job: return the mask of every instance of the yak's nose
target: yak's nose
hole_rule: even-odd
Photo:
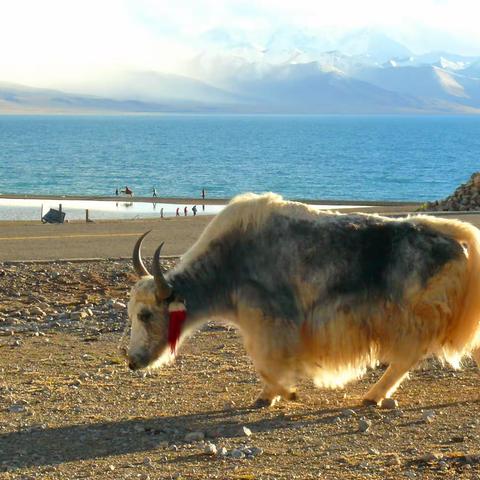
[[[129,369],[134,370],[136,370],[140,368],[140,367],[137,360],[136,359],[131,357],[130,359],[129,357],[128,365]]]

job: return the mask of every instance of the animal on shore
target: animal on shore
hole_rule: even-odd
[[[367,369],[381,363],[389,365],[382,377],[364,396],[364,404],[378,404],[392,395],[411,369],[424,359],[433,355],[457,368],[464,356],[471,355],[480,363],[480,232],[469,223],[421,215],[395,219],[368,214],[344,214],[318,211],[301,203],[286,201],[274,194],[246,194],[236,198],[212,220],[195,244],[188,250],[174,269],[163,275],[159,262],[162,245],[155,251],[151,276],[141,260],[141,246],[145,233],[136,243],[133,254],[134,268],[141,278],[132,288],[128,309],[131,325],[131,335],[127,354],[130,369],[157,367],[174,359],[177,349],[188,336],[208,320],[226,321],[236,326],[263,384],[256,406],[271,405],[281,398],[295,400],[297,379],[311,377],[318,386],[337,387],[363,375]]]

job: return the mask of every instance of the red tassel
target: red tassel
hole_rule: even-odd
[[[179,310],[174,310],[169,312],[169,320],[168,341],[172,354],[175,354],[177,344],[180,337],[182,326],[186,318],[186,311],[184,308]]]

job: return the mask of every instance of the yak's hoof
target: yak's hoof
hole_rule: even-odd
[[[263,408],[267,408],[273,405],[273,400],[258,398],[252,405],[251,407],[254,408],[258,409]]]
[[[372,399],[367,398],[363,398],[365,399],[362,399],[362,405],[366,407],[375,406],[375,407],[378,406],[378,402]]]

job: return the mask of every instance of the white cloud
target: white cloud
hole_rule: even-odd
[[[173,71],[198,52],[207,48],[222,48],[216,43],[223,32],[229,34],[232,42],[247,42],[260,48],[265,44],[274,32],[298,29],[306,33],[334,37],[353,29],[369,26],[379,28],[396,39],[404,41],[412,50],[443,49],[452,46],[467,53],[480,53],[480,30],[478,26],[480,3],[476,0],[364,0],[360,2],[355,0],[316,0],[258,0],[250,2],[231,0],[100,0],[0,0],[0,43],[3,47],[0,57],[0,80],[20,81],[27,84],[46,85],[53,79],[70,79],[76,77],[85,77],[116,68],[131,68]]]

